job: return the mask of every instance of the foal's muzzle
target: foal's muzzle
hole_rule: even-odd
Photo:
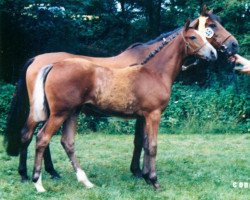
[[[212,61],[217,60],[217,53],[211,50],[210,52],[210,56]]]

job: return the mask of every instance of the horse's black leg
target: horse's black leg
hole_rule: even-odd
[[[23,182],[28,180],[27,169],[27,150],[30,143],[31,142],[34,130],[37,124],[37,123],[32,120],[31,117],[28,117],[27,121],[25,124],[25,125],[21,131],[21,140],[20,151],[19,164],[18,171],[21,177],[21,181]]]
[[[18,171],[21,177],[21,181],[24,182],[28,180],[29,178],[27,174],[27,150],[30,143],[32,139],[32,138],[28,140],[21,144],[20,152],[19,163]]]
[[[140,178],[142,177],[142,171],[140,167],[140,160],[143,144],[143,140],[144,130],[145,120],[142,118],[138,118],[136,121],[135,130],[134,147],[133,155],[130,168],[131,171],[134,176]]]
[[[48,145],[45,150],[44,153],[44,160],[45,170],[50,174],[52,179],[57,179],[61,178],[57,171],[54,169],[53,162],[52,162],[50,150],[49,145]]]

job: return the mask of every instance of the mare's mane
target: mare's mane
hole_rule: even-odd
[[[222,21],[221,18],[218,16],[214,14],[210,13],[206,13],[205,16],[209,17],[211,19],[220,23],[221,25]]]

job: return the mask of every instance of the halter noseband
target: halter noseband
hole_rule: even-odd
[[[224,45],[227,40],[231,37],[233,36],[230,34],[223,40],[223,42],[222,43],[216,42],[220,45],[219,46],[221,52],[225,52],[227,48],[225,45]],[[215,41],[216,41],[216,40],[215,39]]]
[[[191,49],[193,54],[197,53],[197,52],[205,46],[208,42],[207,41],[203,44],[195,49],[191,47],[190,43],[186,40],[183,34],[183,30],[181,33],[181,35],[183,40],[185,44],[185,48],[186,46],[185,51],[187,55],[188,53],[188,48]]]

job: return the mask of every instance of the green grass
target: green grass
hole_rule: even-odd
[[[84,199],[105,199],[109,200],[130,199],[211,199],[250,199],[250,134],[240,135],[169,135],[163,134],[159,135],[158,144],[157,167],[158,177],[162,187],[161,191],[155,191],[142,180],[135,179],[130,175],[129,168],[132,152],[133,135],[119,135],[89,134],[87,135],[77,135],[76,140],[76,145],[77,155],[83,167],[89,178],[96,186],[94,189],[87,189],[77,182],[75,174],[69,161],[65,153],[60,144],[60,137],[56,135],[51,143],[52,156],[55,166],[62,176],[61,180],[51,180],[47,173],[43,171],[43,183],[47,193],[37,194],[31,181],[23,184],[19,182],[19,177],[17,173],[18,158],[7,156],[2,145],[0,148],[0,199],[5,199],[9,200],[14,199],[26,199],[69,199],[73,200]],[[33,165],[34,145],[32,142],[30,150],[28,166],[30,177]],[[234,181],[239,182],[249,182],[249,189],[232,187]],[[0,142],[2,142],[2,137],[0,137]]]

